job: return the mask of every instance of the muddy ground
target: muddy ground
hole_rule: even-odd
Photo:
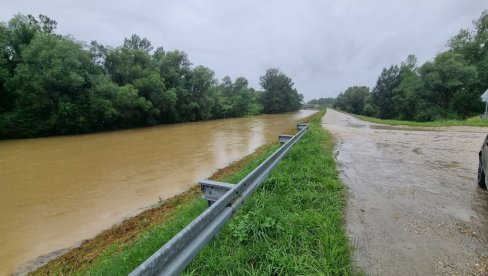
[[[488,129],[464,127],[424,128],[396,127],[369,123],[329,109],[323,120],[323,125],[333,133],[337,140],[336,157],[341,176],[348,187],[347,230],[354,247],[354,257],[359,270],[371,275],[488,275],[488,193],[478,187],[476,180],[478,163],[477,154]]]

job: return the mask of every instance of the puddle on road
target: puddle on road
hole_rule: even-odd
[[[354,257],[357,263],[367,274],[402,275],[406,272],[417,275],[454,274],[488,275],[488,192],[478,188],[476,183],[477,153],[482,142],[488,131],[484,129],[464,127],[434,128],[403,127],[371,124],[329,109],[323,121],[325,127],[329,129],[337,139],[336,156],[343,180],[348,187],[348,199],[346,220],[348,233],[355,247]]]
[[[371,129],[390,130],[409,131],[413,131],[432,132],[438,132],[443,130],[433,128],[429,128],[411,127],[394,126],[390,125],[381,125],[373,124],[369,126]]]
[[[364,128],[368,127],[366,125],[356,124],[349,124],[346,126],[350,127],[359,128]]]

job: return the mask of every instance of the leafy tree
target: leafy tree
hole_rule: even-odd
[[[347,88],[344,92],[339,94],[334,105],[335,108],[338,108],[347,112],[358,114],[364,114],[364,109],[366,100],[370,93],[368,87],[364,86],[355,86]]]
[[[257,115],[263,113],[264,108],[262,104],[263,100],[262,100],[264,92],[260,91],[256,91],[255,89],[251,88],[250,87],[251,99],[248,104],[247,115]]]
[[[102,68],[106,67],[105,66],[106,58],[110,50],[111,49],[99,43],[96,41],[92,41],[90,44],[89,49],[93,62]]]
[[[436,113],[444,118],[453,117],[464,117],[470,114],[474,111],[479,111],[480,107],[479,92],[473,89],[475,84],[478,82],[478,77],[476,67],[468,64],[462,55],[451,52],[445,52],[437,56],[433,62],[426,62],[420,69],[420,75],[425,84],[425,91],[424,98],[432,105],[436,107]],[[435,119],[432,115],[431,119]]]
[[[218,87],[218,91],[220,95],[218,96],[219,100],[217,103],[219,113],[221,113],[219,115],[225,118],[228,117],[233,117],[234,115],[234,111],[233,88],[233,84],[232,80],[229,76],[225,76],[222,80],[221,84]]]
[[[426,62],[418,68],[415,56],[410,56],[399,66],[394,65],[384,69],[370,95],[366,97],[362,112],[367,115],[383,118],[394,118],[420,121],[453,118],[465,118],[476,114],[482,111],[482,105],[479,97],[488,87],[488,10],[484,10],[478,19],[473,22],[475,30],[463,29],[448,41],[449,50],[439,54],[431,61]],[[351,93],[342,93],[338,96],[335,106],[351,112],[361,113],[351,102],[363,102],[364,96]]]
[[[107,55],[105,63],[106,69],[112,80],[119,85],[133,84],[135,80],[149,76],[155,67],[150,54],[143,50],[130,48],[123,46],[109,51]]]
[[[160,46],[154,51],[150,41],[135,34],[125,39],[122,46],[114,48],[93,41],[88,45],[54,33],[57,23],[46,16],[16,15],[7,23],[0,23],[0,138],[29,137],[76,133],[150,125],[160,123],[169,123],[210,119],[261,113],[263,109],[263,93],[250,88],[247,79],[240,77],[233,84],[230,78],[224,79],[222,85],[218,85],[212,70],[203,66],[193,67],[186,54],[181,51],[166,51]],[[283,95],[285,107],[279,107],[285,110],[293,110],[301,98],[292,87],[293,83],[285,76],[289,86]]]
[[[131,34],[133,35],[129,38],[125,38],[123,46],[126,48],[133,50],[138,50],[143,51],[147,53],[149,53],[153,48],[150,42],[150,41],[145,38],[142,38],[135,34]]]
[[[418,74],[416,64],[417,64],[417,60],[415,56],[409,55],[405,61],[400,66],[399,78],[401,82],[393,90],[392,102],[394,109],[394,116],[399,119],[409,120],[414,119],[417,112],[417,105],[421,97],[420,97],[423,92],[424,85]]]
[[[191,86],[189,83],[192,74],[191,63],[185,53],[177,50],[175,51],[165,52],[160,46],[153,55],[153,59],[156,64],[156,68],[164,82],[168,94],[166,98],[171,99],[174,103],[174,107],[168,104],[168,108],[163,119],[164,122],[175,122],[192,121],[196,120],[196,116],[192,112],[194,105],[187,87]]]
[[[231,77],[227,76],[223,78],[222,83],[218,86],[220,103],[221,107],[222,117],[238,117],[248,115],[253,115],[260,114],[263,108],[260,102],[260,93],[251,88],[248,87],[248,80],[243,77],[238,77],[233,84]]]
[[[171,88],[175,88],[183,85],[184,80],[189,78],[192,63],[189,60],[187,54],[181,51],[177,50],[164,53],[160,48],[153,56],[157,63],[158,68],[161,76],[165,81],[166,87]]]
[[[372,93],[369,93],[365,100],[365,106],[364,104],[363,114],[367,116],[376,116],[376,114],[378,114],[377,106],[374,103],[372,97]]]
[[[92,86],[92,76],[100,73],[91,61],[89,53],[83,50],[79,44],[63,37],[49,34],[39,34],[34,37],[29,45],[22,52],[23,63],[19,64],[14,75],[9,83],[15,93],[17,100],[17,104],[15,120],[18,129],[30,136],[39,134],[44,135],[51,133],[77,133],[85,131],[86,120],[84,99],[86,90]]]
[[[424,83],[418,74],[416,69],[412,71],[408,70],[401,70],[401,81],[399,85],[395,90],[395,95],[392,99],[395,107],[396,118],[404,120],[424,120],[427,118],[418,115],[427,109],[424,108],[426,103],[423,99],[422,96],[424,92]],[[422,108],[418,107],[422,106]],[[419,104],[424,103],[421,105]]]
[[[327,107],[331,107],[335,104],[336,100],[335,98],[320,98],[318,99],[313,99],[309,101],[308,101],[306,105],[311,107],[312,108],[317,105]]]
[[[143,117],[142,121],[146,124],[153,124],[170,121],[169,117],[173,114],[177,98],[175,89],[167,89],[162,75],[158,67],[158,64],[164,56],[164,52],[159,51],[154,55],[148,54],[152,49],[151,43],[145,38],[141,38],[135,34],[124,40],[124,46],[111,50],[92,42],[92,53],[97,57],[106,55],[104,64],[107,72],[111,77],[114,82],[121,86],[125,86],[129,84],[138,91],[138,95],[144,97],[147,101],[151,102],[152,109],[138,115]]]
[[[31,15],[26,15],[28,16],[18,14],[11,19],[8,24],[0,23],[0,112],[9,112],[13,110],[15,106],[15,96],[11,90],[6,85],[8,80],[14,73],[15,68],[21,61],[22,49],[29,45],[37,33],[52,33],[56,27],[57,22],[44,15],[39,15],[37,19]]]
[[[9,54],[7,49],[8,41],[7,29],[4,25],[0,25],[0,113],[9,111],[14,108],[14,96],[7,88],[6,84],[9,79],[11,75],[8,69],[8,62]]]
[[[139,95],[137,90],[131,85],[118,86],[105,76],[99,76],[96,81],[95,84],[88,92],[90,116],[89,117],[91,129],[95,130],[114,129],[138,126],[148,124],[145,120],[147,113],[155,112],[151,102]]]
[[[203,66],[198,66],[193,69],[191,79],[189,90],[191,94],[192,100],[193,112],[196,116],[196,120],[207,120],[212,118],[212,110],[215,103],[213,87],[215,84],[214,76],[214,72],[208,68]]]
[[[392,65],[388,69],[384,68],[379,77],[375,86],[372,91],[372,100],[376,107],[377,105],[378,114],[379,118],[393,118],[395,114],[393,103],[392,99],[394,95],[394,90],[399,84],[401,79],[399,75],[400,71],[397,65]]]
[[[266,71],[265,75],[260,77],[260,84],[264,90],[263,99],[263,103],[264,113],[278,113],[298,110],[301,106],[303,100],[303,96],[297,92],[297,91],[293,86],[294,84],[291,79],[276,68],[271,68]]]
[[[235,117],[246,116],[244,115],[252,113],[250,110],[252,108],[251,105],[253,101],[254,95],[253,91],[248,87],[248,80],[243,77],[237,77],[233,85],[234,94],[233,97],[233,108]]]
[[[462,55],[467,64],[475,66],[478,76],[478,82],[472,85],[473,90],[480,94],[484,92],[488,87],[488,10],[484,10],[478,19],[473,21],[474,28],[473,32],[467,29],[461,29],[458,34],[449,40],[448,45],[453,53]],[[472,100],[474,101],[475,96],[471,94],[468,95],[474,98]],[[465,105],[464,109],[471,108]],[[466,92],[464,92],[467,96]]]
[[[12,72],[17,64],[21,62],[21,54],[23,46],[29,45],[32,39],[39,33],[44,33],[51,34],[55,29],[57,25],[57,22],[44,15],[39,15],[37,20],[33,15],[24,15],[18,14],[11,19],[6,26],[7,42],[4,49],[2,49],[8,53],[9,68]]]

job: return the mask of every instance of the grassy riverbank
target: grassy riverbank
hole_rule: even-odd
[[[332,153],[333,145],[331,135],[320,127],[322,112],[311,117],[311,129],[290,151],[285,158],[237,214],[224,228],[218,238],[213,240],[191,264],[186,273],[193,274],[348,274],[350,270],[350,247],[346,237],[343,220],[344,194],[343,186],[338,178]],[[116,227],[103,233],[93,240],[85,242],[82,246],[50,263],[34,274],[63,274],[78,273],[92,275],[123,275],[129,272],[148,257],[206,208],[206,201],[199,199],[198,189],[194,188],[186,193],[167,201]],[[263,147],[252,155],[215,174],[212,179],[236,183],[278,148],[275,143]]]
[[[406,121],[400,120],[396,120],[382,119],[353,114],[350,114],[355,117],[362,120],[374,123],[382,124],[397,125],[413,126],[422,127],[434,127],[457,126],[463,126],[484,127],[488,127],[488,119],[482,119],[478,116],[469,118],[465,120],[441,120],[426,122]]]
[[[223,230],[218,239],[212,241],[192,263],[187,269],[187,274],[204,275],[222,274],[227,275],[311,275],[322,274],[327,275],[350,274],[351,270],[350,257],[350,248],[345,233],[343,221],[344,194],[343,185],[338,178],[332,152],[333,148],[332,137],[321,127],[319,117],[311,121],[310,131],[295,145],[258,190]]]

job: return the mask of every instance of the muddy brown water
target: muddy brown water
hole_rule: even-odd
[[[21,140],[0,141],[0,275],[14,272],[20,264],[44,254],[72,246],[84,239],[89,238],[129,216],[139,212],[144,208],[187,189],[199,180],[209,176],[215,171],[240,158],[251,153],[266,142],[277,140],[282,131],[292,126],[296,120],[310,115],[315,111],[301,111],[293,113],[170,125],[141,129],[85,135]]]
[[[488,275],[488,193],[478,187],[476,182],[478,161],[477,154],[484,138],[488,133],[488,128],[454,127],[424,128],[392,127],[365,122],[329,109],[322,122],[325,127],[330,130],[337,139],[336,156],[341,176],[348,188],[347,220],[347,230],[354,247],[354,258],[359,269],[371,275]]]

